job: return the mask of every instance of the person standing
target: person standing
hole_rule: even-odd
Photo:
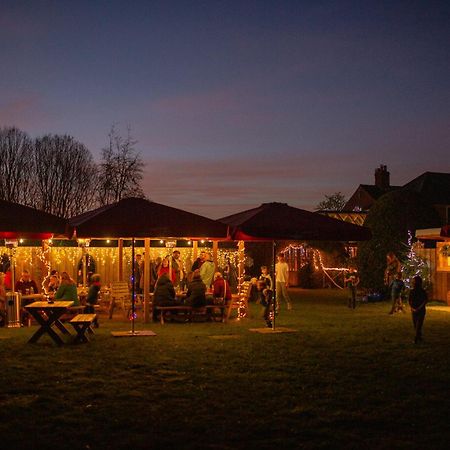
[[[389,286],[395,278],[398,272],[401,272],[401,264],[396,255],[392,252],[388,252],[386,256],[386,268],[384,274],[384,285]]]
[[[349,290],[349,298],[348,307],[352,309],[356,309],[356,295],[357,287],[359,283],[359,277],[355,268],[354,267],[350,267],[349,271],[345,278],[344,277],[344,282],[347,286]]]
[[[136,254],[135,258],[134,273],[134,280],[133,278],[135,289],[135,293],[138,294],[142,294],[141,281],[143,277],[143,264],[142,255],[140,254]]]
[[[400,311],[405,312],[403,306],[402,295],[404,288],[404,283],[402,279],[402,274],[400,271],[396,276],[396,277],[392,282],[390,286],[390,291],[391,295],[392,305],[391,309],[389,313],[391,315],[395,313]]]
[[[200,275],[203,282],[207,288],[208,289],[210,288],[212,284],[215,271],[215,265],[213,261],[211,259],[211,255],[209,252],[205,252],[203,258],[203,262],[199,270]]]
[[[260,279],[257,283],[257,302],[264,308],[263,313],[263,317],[268,327],[272,329],[273,323],[273,317],[274,313],[273,308],[273,294],[272,290],[268,288],[265,280]]]
[[[281,299],[284,299],[287,305],[287,309],[291,311],[292,307],[291,300],[287,290],[289,286],[289,268],[288,264],[285,260],[284,254],[280,253],[277,257],[277,262],[275,266],[276,293],[276,311],[280,306]]]
[[[272,278],[270,274],[267,266],[261,266],[261,273],[259,277],[260,282],[261,281],[265,281],[267,289],[272,290],[273,288],[273,283]]]
[[[183,264],[180,258],[180,251],[178,250],[174,250],[172,254],[172,271],[174,272],[175,276],[174,286],[180,288],[182,287],[184,276],[183,268]]]
[[[411,308],[413,322],[415,333],[414,343],[416,344],[422,341],[422,329],[426,313],[426,304],[428,301],[428,297],[426,292],[423,288],[422,278],[419,276],[415,276],[413,280],[413,288],[409,294],[408,302]]]

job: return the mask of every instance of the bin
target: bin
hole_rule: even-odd
[[[20,308],[20,300],[19,293],[13,292],[6,292],[6,326],[10,328],[21,327]]]

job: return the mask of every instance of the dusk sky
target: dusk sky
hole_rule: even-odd
[[[128,124],[138,142],[136,147],[146,163],[144,189],[150,200],[216,218],[275,201],[310,210],[328,194],[339,191],[349,197],[360,183],[373,184],[375,167],[387,164],[392,184],[401,185],[426,171],[450,172],[450,1],[280,1],[192,1],[0,0],[0,126],[17,126],[34,137],[48,133],[70,134],[89,148],[97,160],[113,122],[124,134]]]

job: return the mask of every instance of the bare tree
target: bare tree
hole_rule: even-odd
[[[128,126],[126,136],[122,137],[113,124],[108,135],[109,141],[108,145],[102,149],[102,159],[99,166],[99,171],[98,202],[102,205],[113,203],[127,197],[145,197],[140,184],[143,177],[144,163],[135,149],[137,141],[133,139],[130,128]]]
[[[84,145],[68,135],[47,135],[34,141],[34,178],[36,189],[36,206],[40,209],[64,217],[70,217],[81,213],[93,208],[95,199],[95,189],[97,177],[97,168],[90,152]]]
[[[342,211],[347,201],[346,197],[340,192],[336,192],[331,195],[325,195],[325,200],[323,200],[316,206],[316,210],[323,210]]]
[[[14,127],[6,127],[0,129],[0,199],[25,204],[32,204],[33,195],[30,191],[31,186],[32,160],[32,142],[28,135],[24,132]]]

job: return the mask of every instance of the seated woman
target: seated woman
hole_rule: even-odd
[[[219,299],[223,299],[225,303],[229,302],[232,298],[232,294],[230,286],[227,280],[225,280],[220,272],[216,272],[214,276],[213,289],[213,300]]]
[[[193,273],[193,277],[191,282],[188,285],[186,304],[191,306],[195,308],[198,308],[206,306],[206,286],[203,282],[200,275],[200,272],[197,268]]]
[[[49,278],[49,281],[47,287],[47,292],[52,296],[58,290],[59,286],[59,279],[57,275],[55,274],[51,274]]]
[[[76,284],[67,272],[62,272],[61,277],[61,282],[59,287],[55,294],[54,299],[57,300],[65,300],[74,302],[73,306],[79,306],[80,304],[78,297],[77,288]]]
[[[172,281],[169,279],[168,274],[163,273],[158,279],[155,286],[154,295],[154,306],[173,306],[177,304],[175,290]]]
[[[93,274],[90,279],[91,279],[91,283],[87,294],[85,312],[93,314],[95,311],[94,305],[98,304],[98,297],[101,287],[101,280],[99,274]],[[97,316],[92,324],[97,328],[99,327]]]

